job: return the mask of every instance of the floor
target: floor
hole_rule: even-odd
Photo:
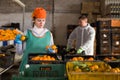
[[[2,80],[12,80],[12,75],[17,75],[18,73],[19,64],[15,64],[13,67],[4,73],[2,74],[1,79]]]
[[[12,80],[12,75],[17,75],[19,73],[18,70],[22,56],[22,55],[15,54],[14,65],[14,66],[1,75],[1,80]]]

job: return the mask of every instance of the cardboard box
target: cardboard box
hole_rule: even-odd
[[[120,19],[112,19],[111,22],[111,27],[120,27]]]
[[[82,7],[81,5],[82,9],[81,7],[81,13],[86,13],[90,12],[95,13],[100,13],[100,3],[98,2],[82,2]],[[89,9],[88,10],[88,8],[89,8]]]

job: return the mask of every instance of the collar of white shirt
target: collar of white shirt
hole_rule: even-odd
[[[47,28],[39,28],[36,26],[35,25],[32,29],[32,32],[34,35],[39,37],[44,35],[48,30]]]

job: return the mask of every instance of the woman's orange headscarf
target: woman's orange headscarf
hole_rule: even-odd
[[[36,8],[35,8],[32,14],[32,18],[35,18],[33,17],[38,18],[46,18],[46,10],[44,8],[40,7]]]

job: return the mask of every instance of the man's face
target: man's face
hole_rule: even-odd
[[[79,19],[79,24],[82,28],[83,27],[87,26],[87,19]]]
[[[35,25],[39,28],[43,28],[45,24],[46,20],[45,19],[37,18],[35,20]]]

